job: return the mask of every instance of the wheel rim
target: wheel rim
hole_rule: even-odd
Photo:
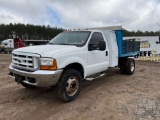
[[[135,67],[133,62],[131,62],[131,71],[133,72]]]
[[[66,85],[66,91],[69,96],[71,96],[75,95],[78,89],[79,85],[78,78],[75,76],[73,76],[69,78]]]

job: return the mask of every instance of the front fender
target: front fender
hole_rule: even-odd
[[[66,59],[61,60],[57,60],[58,68],[58,69],[62,69],[69,65],[70,64],[74,63],[78,63],[82,65],[84,72],[84,78],[86,75],[86,66],[85,68],[86,64],[86,60],[85,62],[82,58],[73,56],[74,57],[70,57]]]

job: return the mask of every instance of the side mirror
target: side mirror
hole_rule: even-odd
[[[89,52],[90,51],[94,50],[98,50],[98,44],[89,44],[88,47]]]
[[[99,42],[98,46],[100,51],[104,51],[106,48],[106,42],[104,41],[99,41]]]
[[[98,50],[103,51],[106,49],[106,45],[105,41],[99,41],[99,43],[97,44],[89,44],[88,50],[90,51],[94,50]]]

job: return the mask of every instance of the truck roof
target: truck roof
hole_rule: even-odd
[[[5,43],[13,40],[14,39],[7,39],[5,40],[4,40],[0,43]]]
[[[80,29],[83,30],[123,30],[122,26],[121,25],[119,26],[112,26],[102,27],[88,28]]]

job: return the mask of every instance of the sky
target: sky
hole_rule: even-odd
[[[131,31],[133,30],[135,31],[139,30],[144,31],[156,31],[160,30],[160,0],[0,0],[0,24],[19,23],[39,25],[50,25],[51,27],[55,27],[67,29],[82,28],[102,27],[120,25],[124,28]]]

